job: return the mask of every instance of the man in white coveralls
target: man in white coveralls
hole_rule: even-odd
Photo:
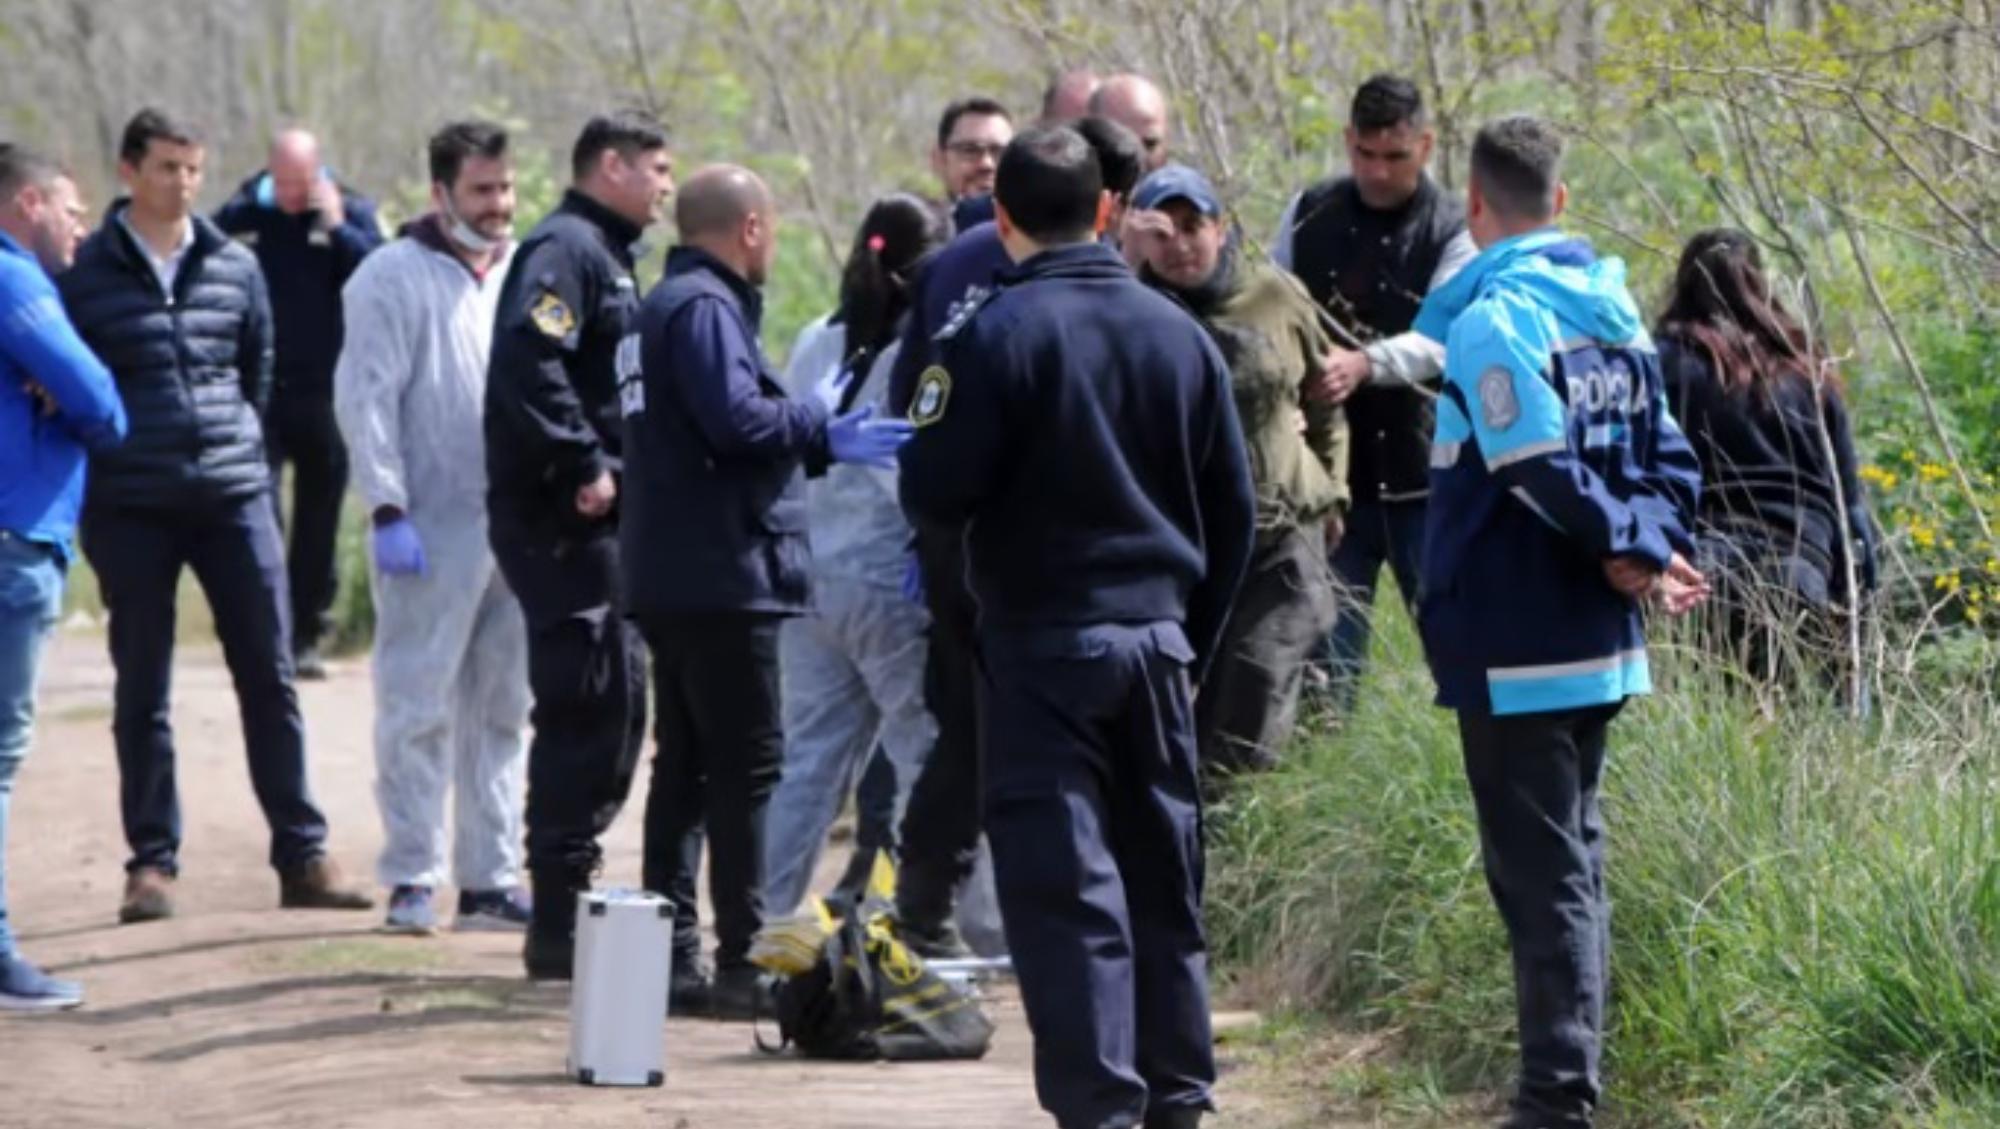
[[[434,211],[404,227],[400,238],[365,261],[344,290],[347,336],[335,378],[337,416],[351,455],[353,481],[371,516],[374,596],[377,614],[373,661],[376,702],[377,797],[386,832],[379,877],[392,890],[386,925],[391,931],[426,934],[437,929],[436,892],[446,874],[444,794],[456,785],[456,837],[451,874],[459,890],[456,928],[523,929],[530,909],[519,880],[521,793],[529,699],[524,619],[488,547],[482,413],[497,303],[512,249],[514,171],[505,130],[488,122],[447,124],[428,144]]]

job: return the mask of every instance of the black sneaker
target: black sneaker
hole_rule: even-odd
[[[708,1014],[710,1018],[728,1021],[747,1021],[772,1014],[773,1008],[761,970],[748,964],[724,968],[717,971],[711,983]]]
[[[517,886],[485,890],[460,890],[453,928],[460,932],[519,932],[527,928],[533,917],[532,900],[526,891]]]

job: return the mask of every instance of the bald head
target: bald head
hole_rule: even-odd
[[[1061,73],[1052,79],[1044,93],[1041,109],[1041,125],[1066,124],[1088,115],[1091,100],[1101,85],[1101,80],[1094,72],[1087,69],[1077,69]]]
[[[319,140],[311,133],[301,129],[288,129],[275,134],[270,148],[267,170],[271,178],[275,202],[282,211],[293,214],[301,213],[311,208],[313,187],[321,175],[322,158]]]
[[[1147,171],[1161,167],[1168,161],[1170,138],[1170,110],[1163,92],[1150,80],[1138,74],[1121,74],[1105,80],[1090,98],[1088,106],[1089,115],[1106,118],[1126,128],[1139,138],[1144,151]]]
[[[698,170],[680,187],[675,209],[676,224],[682,241],[692,243],[711,236],[733,234],[751,215],[768,214],[772,203],[770,193],[762,180],[747,169],[733,165],[711,165]]]
[[[762,284],[775,249],[774,201],[766,184],[752,171],[737,165],[710,165],[697,171],[681,185],[675,200],[675,219],[682,244],[702,248],[732,267],[753,284]]]

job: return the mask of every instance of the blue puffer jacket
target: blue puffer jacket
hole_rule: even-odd
[[[119,218],[127,204],[118,202],[102,227],[81,245],[73,267],[57,281],[66,309],[79,334],[111,371],[129,420],[129,437],[121,447],[92,455],[86,505],[174,510],[223,503],[264,493],[270,484],[260,421],[271,383],[272,333],[266,288],[254,256],[200,216],[191,217],[195,235],[171,295],[164,294],[144,254]]]

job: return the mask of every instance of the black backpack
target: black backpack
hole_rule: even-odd
[[[982,1058],[989,1048],[994,1028],[971,993],[935,974],[879,921],[864,924],[851,915],[832,930],[811,970],[779,981],[774,1006],[781,1041],[773,1047],[757,1034],[759,1048],[773,1054],[795,1046],[803,1056],[824,1059],[914,1061]]]

